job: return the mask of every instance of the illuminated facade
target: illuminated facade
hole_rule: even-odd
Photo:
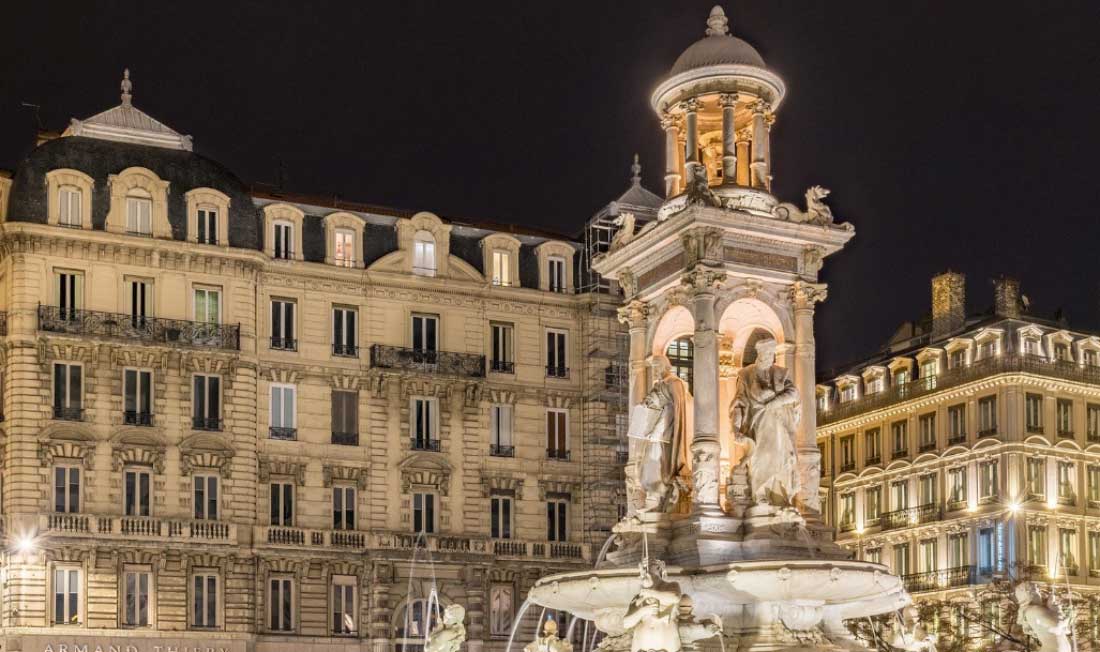
[[[1100,337],[1029,315],[1017,281],[1004,278],[995,281],[994,309],[985,315],[966,316],[963,276],[949,271],[932,279],[932,319],[901,327],[882,352],[818,387],[818,445],[823,449],[831,515],[840,542],[863,558],[880,562],[902,577],[915,599],[973,600],[994,578],[1028,578],[1071,585],[1095,624],[1100,613],[1100,418]]]
[[[7,538],[0,617],[6,649],[159,652],[198,650],[418,650],[428,622],[425,601],[435,586],[442,602],[465,605],[470,649],[502,649],[526,589],[543,574],[588,565],[620,515],[623,371],[615,365],[622,336],[614,297],[579,284],[582,243],[515,227],[495,227],[247,187],[224,168],[192,151],[192,142],[134,107],[127,76],[120,106],[70,126],[61,137],[41,141],[12,174],[0,176],[0,301],[2,305],[3,523]],[[637,173],[628,195],[638,210],[661,199],[640,187]]]

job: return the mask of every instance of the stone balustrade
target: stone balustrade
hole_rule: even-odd
[[[212,520],[198,520],[100,515],[75,513],[58,513],[39,515],[39,532],[49,535],[69,536],[96,535],[114,536],[132,540],[179,540],[231,544],[237,544],[237,524]]]

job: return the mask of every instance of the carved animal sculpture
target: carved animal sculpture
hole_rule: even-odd
[[[633,239],[635,227],[635,218],[634,214],[624,212],[617,217],[612,223],[619,227],[612,239],[609,248],[610,253],[625,245]]]
[[[774,213],[776,217],[798,223],[807,223],[821,225],[827,225],[833,223],[833,215],[830,208],[822,201],[831,193],[828,189],[816,185],[809,188],[805,195],[807,208],[804,212],[791,203],[783,203],[775,208]]]

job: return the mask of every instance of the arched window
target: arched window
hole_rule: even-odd
[[[394,626],[395,652],[422,652],[426,636],[436,624],[439,618],[437,610],[438,605],[430,605],[428,599],[424,598],[409,599]]]
[[[689,391],[693,393],[693,364],[694,348],[691,336],[683,336],[670,342],[666,350],[666,356],[671,364],[673,372],[688,384]]]
[[[433,235],[427,231],[422,230],[416,232],[414,236],[413,249],[413,262],[412,269],[413,273],[426,276],[434,276],[436,272],[435,240]]]
[[[152,235],[152,196],[146,191],[139,188],[132,188],[126,198],[126,231],[131,234],[144,235]]]
[[[62,185],[59,190],[59,224],[63,226],[78,228],[82,227],[82,205],[83,201],[81,189],[72,185]]]

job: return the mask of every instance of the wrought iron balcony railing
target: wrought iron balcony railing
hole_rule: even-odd
[[[984,378],[994,374],[1015,372],[1025,373],[1093,384],[1100,384],[1100,366],[1080,365],[1071,361],[1060,361],[1052,362],[1041,356],[1011,353],[999,355],[976,361],[966,366],[948,370],[941,374],[920,379],[887,388],[882,391],[853,400],[830,405],[828,410],[819,410],[817,422],[821,425],[834,422],[873,410],[887,407],[895,403]],[[988,434],[995,434],[994,428]]]
[[[570,458],[570,451],[566,449],[548,448],[547,451],[547,458],[557,460],[568,461]]]
[[[441,450],[440,440],[432,438],[421,438],[413,437],[410,441],[410,446],[412,450],[431,451],[437,452]]]
[[[881,455],[877,455],[868,456],[865,460],[865,465],[873,465],[881,463]]]
[[[947,442],[950,445],[965,443],[967,437],[966,433],[958,433],[949,436]]]
[[[273,427],[275,426],[269,428],[269,435],[271,439],[286,440],[296,440],[297,436],[297,429],[290,427]]]
[[[331,443],[339,445],[356,446],[359,444],[359,432],[335,432],[334,430],[331,434]]]
[[[515,365],[513,361],[497,360],[490,360],[490,371],[496,373],[503,373],[510,374],[514,373]]]
[[[58,420],[77,421],[84,421],[84,409],[80,407],[64,407],[55,405],[53,408],[53,418]]]
[[[123,338],[145,342],[236,350],[240,350],[240,325],[217,324],[204,322],[136,316],[119,313],[72,309],[55,306],[38,305],[38,327],[41,331],[79,335],[92,335]]]
[[[918,451],[922,453],[930,451],[936,449],[937,445],[935,441],[925,442],[920,443]]]
[[[948,588],[962,587],[977,583],[977,571],[975,566],[970,565],[906,575],[901,577],[906,591],[913,593],[940,590]]]
[[[124,411],[124,424],[128,425],[149,426],[153,426],[153,416],[151,413],[138,411]]]
[[[942,509],[936,503],[929,503],[915,507],[885,512],[881,515],[882,530],[890,530],[935,521],[942,519]]]
[[[333,355],[341,357],[359,357],[359,348],[357,345],[349,344],[345,344],[333,343]]]
[[[515,447],[512,445],[490,444],[490,455],[497,457],[515,457]]]
[[[208,417],[192,416],[192,427],[194,430],[213,431],[221,431],[223,426],[221,419],[214,417]]]
[[[481,355],[409,348],[375,344],[370,347],[370,363],[372,367],[385,368],[406,369],[434,374],[479,378],[485,376],[485,357]]]
[[[270,339],[270,348],[275,350],[296,351],[297,349],[297,339],[286,337],[278,337],[272,336]]]

